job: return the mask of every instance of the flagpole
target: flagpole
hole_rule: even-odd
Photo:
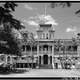
[[[46,14],[44,14],[46,17],[47,11],[46,13],[47,7],[45,3],[45,12],[44,13]]]
[[[44,10],[44,19],[46,17],[47,13],[47,5],[45,3]],[[46,18],[44,21],[46,22]]]

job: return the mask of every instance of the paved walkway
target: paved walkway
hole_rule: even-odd
[[[32,69],[28,72],[22,73],[17,74],[19,73],[15,74],[4,75],[0,75],[0,77],[80,77],[80,70],[70,70],[56,69]]]

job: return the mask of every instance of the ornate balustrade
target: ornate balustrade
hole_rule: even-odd
[[[39,54],[52,54],[52,51],[39,51]]]
[[[78,55],[77,51],[63,51],[65,52],[61,51],[56,51],[55,50],[54,55]]]
[[[31,55],[31,51],[26,51],[22,52],[22,54],[27,55]],[[32,51],[32,54],[35,55],[37,54],[37,51]]]

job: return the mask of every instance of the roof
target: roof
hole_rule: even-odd
[[[51,24],[40,24],[40,27],[51,27],[53,25]]]

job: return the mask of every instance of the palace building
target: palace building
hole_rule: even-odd
[[[79,38],[80,37],[79,33],[77,39],[74,38],[70,39],[54,39],[55,34],[55,30],[53,28],[52,24],[41,24],[40,23],[39,28],[37,31],[37,35],[38,37],[39,38],[35,39],[35,43],[37,44],[31,45],[30,45],[24,42],[22,44],[22,52],[23,56],[27,56],[25,57],[27,62],[24,63],[29,63],[30,67],[33,63],[33,67],[39,66],[37,67],[42,68],[48,68],[52,69],[50,68],[55,68],[55,66],[59,68],[61,68],[61,64],[65,64],[63,63],[68,62],[72,64],[72,65],[76,65],[76,64],[79,60],[80,51]]]

